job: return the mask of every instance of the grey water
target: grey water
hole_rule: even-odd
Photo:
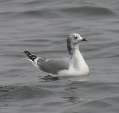
[[[117,0],[0,0],[0,113],[119,113],[119,1]],[[31,51],[38,56],[44,56],[47,58],[62,58],[68,55],[66,45],[66,39],[67,35],[74,32],[78,32],[89,41],[80,44],[80,49],[90,68],[90,74],[88,80],[84,81],[67,79],[60,79],[55,81],[49,80],[43,80],[40,78],[46,74],[37,69],[27,60],[23,52],[26,48]]]

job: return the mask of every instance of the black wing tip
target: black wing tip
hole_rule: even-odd
[[[25,55],[30,59],[33,61],[37,58],[37,57],[38,56],[34,55],[27,50],[24,50]]]
[[[24,50],[24,52],[26,55],[31,54],[28,50]]]

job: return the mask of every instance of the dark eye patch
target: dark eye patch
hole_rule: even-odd
[[[72,47],[73,49],[72,45],[73,46],[70,38],[67,38],[67,47],[69,54],[73,55],[72,54]]]
[[[77,36],[74,36],[74,39],[77,39]]]

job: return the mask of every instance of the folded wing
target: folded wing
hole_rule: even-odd
[[[69,64],[67,60],[58,60],[50,59],[40,58],[37,60],[37,64],[42,71],[49,73],[56,74],[61,70],[68,69],[68,66]]]

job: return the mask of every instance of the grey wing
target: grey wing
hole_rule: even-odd
[[[38,65],[41,70],[48,73],[56,74],[61,70],[68,69],[68,66],[69,64],[67,60],[52,60],[54,59],[50,60],[44,59],[39,58],[37,62]]]

